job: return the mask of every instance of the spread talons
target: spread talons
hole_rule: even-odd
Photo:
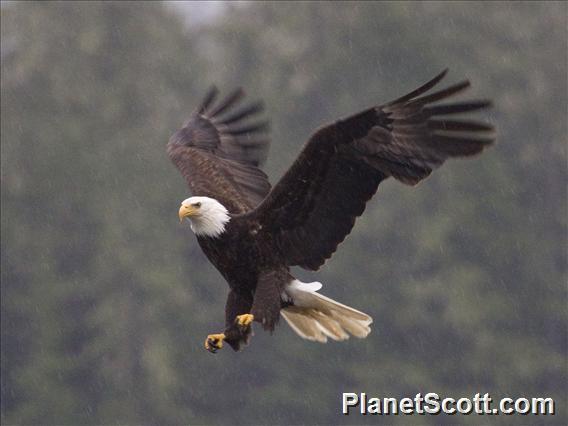
[[[222,334],[212,334],[208,335],[205,341],[205,347],[208,351],[212,353],[216,353],[217,351],[223,347],[223,342],[225,338],[225,334],[220,333]]]

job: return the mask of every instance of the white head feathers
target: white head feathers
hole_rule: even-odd
[[[199,236],[216,237],[222,234],[225,230],[226,225],[230,219],[228,210],[220,203],[216,200],[208,197],[197,196],[186,199],[182,203],[180,209],[180,219],[187,217],[191,223],[191,228],[195,234]]]

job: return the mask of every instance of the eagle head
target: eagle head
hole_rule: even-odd
[[[180,223],[185,218],[189,219],[191,224],[191,228],[197,236],[217,237],[225,231],[226,225],[230,218],[228,210],[222,204],[216,200],[208,197],[198,196],[193,196],[182,201],[179,211]]]

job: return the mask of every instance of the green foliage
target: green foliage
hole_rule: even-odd
[[[170,6],[158,3],[18,3],[2,6],[2,219],[1,416],[4,424],[317,424],[374,422],[372,418],[340,416],[340,392],[362,391],[381,396],[402,397],[432,391],[456,397],[488,392],[494,396],[550,396],[556,398],[559,412],[554,418],[538,418],[539,422],[566,423],[567,364],[566,253],[566,3],[505,3],[260,3],[229,5],[223,17],[207,26],[186,28]],[[227,88],[242,84],[252,95],[265,98],[273,123],[274,137],[267,169],[274,183],[291,162],[310,133],[321,124],[406,92],[449,65],[451,78],[469,77],[475,84],[470,96],[494,98],[495,108],[485,115],[499,130],[498,144],[475,160],[450,162],[415,190],[394,182],[384,182],[351,236],[316,277],[298,270],[298,276],[323,281],[325,293],[374,316],[374,330],[367,340],[318,345],[303,341],[283,324],[272,337],[258,330],[251,346],[238,355],[227,350],[213,357],[201,348],[205,334],[222,329],[226,285],[201,254],[190,231],[176,223],[177,205],[187,194],[183,181],[165,156],[164,147],[170,134],[178,128],[211,82]],[[444,419],[427,417],[389,418],[389,422],[436,424]],[[500,416],[486,421],[516,424],[520,419]],[[447,422],[479,423],[475,417],[459,417]]]

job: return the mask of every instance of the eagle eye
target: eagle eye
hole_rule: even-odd
[[[201,207],[201,202],[196,202],[198,203],[194,203],[193,206],[197,208]]]

